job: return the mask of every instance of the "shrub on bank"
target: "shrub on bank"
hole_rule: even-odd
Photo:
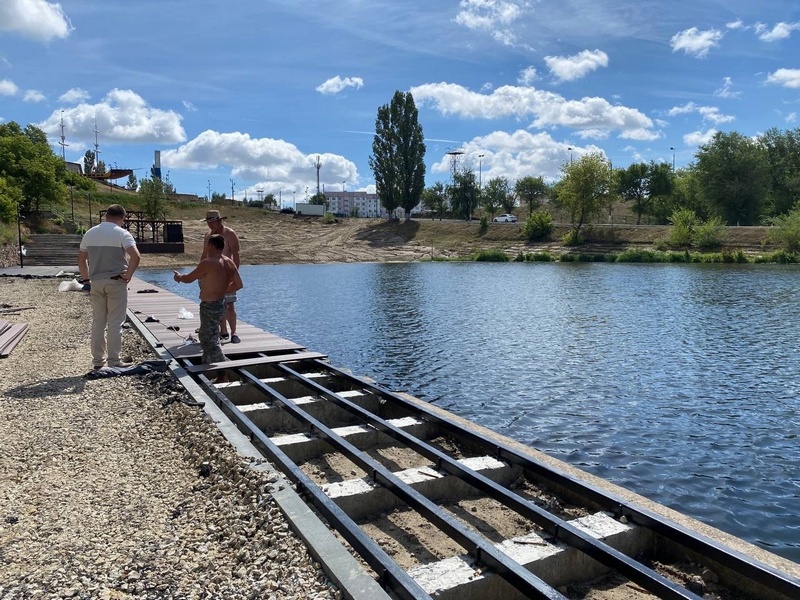
[[[509,258],[505,251],[501,249],[493,249],[491,250],[482,250],[475,255],[474,260],[478,262],[508,262]]]
[[[528,241],[540,241],[548,239],[554,228],[554,223],[550,213],[542,211],[538,211],[533,213],[528,217],[523,225],[522,231]]]

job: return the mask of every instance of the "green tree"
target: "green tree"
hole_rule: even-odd
[[[139,183],[135,174],[131,173],[128,178],[125,188],[129,190],[134,191],[138,190]]]
[[[544,199],[547,195],[549,191],[549,187],[542,177],[527,176],[520,179],[515,183],[514,190],[515,195],[519,198],[520,203],[525,202],[528,206],[529,214],[531,214],[542,205]]]
[[[441,182],[436,182],[433,186],[426,188],[423,192],[421,197],[425,209],[438,216],[440,220],[447,209],[447,198],[444,186]]]
[[[769,190],[770,180],[769,165],[765,148],[757,142],[736,132],[727,133],[717,132],[709,142],[701,146],[697,154],[696,170],[702,196],[713,215],[718,216],[729,225],[754,225],[758,223]]]
[[[793,130],[782,132],[775,128],[771,128],[759,137],[759,142],[766,150],[771,178],[767,204],[764,210],[765,216],[778,216],[792,211],[800,198],[800,128]]]
[[[269,193],[264,196],[263,200],[265,208],[266,207],[272,207],[277,206],[277,200],[274,194],[273,193]]]
[[[11,185],[5,177],[0,176],[0,222],[6,223],[10,223],[16,220],[17,207],[21,200],[21,193],[20,189]]]
[[[44,202],[61,204],[66,201],[67,191],[64,182],[66,171],[63,161],[55,155],[47,142],[46,135],[37,127],[28,124],[24,130],[14,121],[0,125],[0,177],[6,178],[6,185],[17,190],[15,194],[20,200],[22,214],[40,211]]]
[[[509,185],[507,179],[503,177],[495,177],[490,180],[481,192],[481,204],[485,211],[493,218],[504,205],[509,194]]]
[[[461,172],[455,173],[452,185],[448,186],[448,194],[450,198],[451,207],[455,215],[466,220],[471,220],[473,212],[477,205],[478,192],[477,181],[474,173],[471,169],[467,169]]]
[[[627,169],[623,169],[618,172],[615,182],[616,190],[625,202],[629,202],[632,204],[631,209],[636,216],[636,225],[641,224],[641,218],[649,209],[651,198],[648,187],[650,172],[647,163],[636,163],[630,165]]]
[[[318,192],[311,196],[308,201],[309,204],[328,206],[328,201],[324,193]]]
[[[166,204],[164,186],[162,182],[159,178],[149,179],[146,178],[141,180],[139,190],[140,204],[145,215],[148,219],[155,220],[161,220],[166,218]]]
[[[558,186],[558,203],[567,210],[572,224],[571,238],[575,243],[581,239],[581,227],[600,214],[607,205],[610,196],[611,172],[608,162],[602,154],[596,152],[583,155],[573,163],[565,163],[562,167],[563,176]]]
[[[90,150],[86,150],[84,157],[83,166],[83,172],[87,175],[95,173],[95,163],[96,157],[94,151]]]
[[[412,210],[419,202],[424,187],[425,171],[424,157],[426,149],[424,142],[423,131],[418,119],[418,113],[412,94],[396,91],[390,105],[383,105],[378,109],[373,146],[373,153],[368,160],[375,179],[377,193],[383,206],[391,216],[396,208],[402,207],[408,221]]]

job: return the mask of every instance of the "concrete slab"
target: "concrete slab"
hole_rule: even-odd
[[[406,506],[406,503],[385,487],[377,485],[371,478],[366,477],[323,485],[322,490],[354,520],[363,519],[369,515],[381,514],[394,508]],[[460,479],[437,470],[433,465],[423,465],[418,467],[398,471],[393,474],[432,501],[448,497],[467,497],[475,495],[476,490]],[[509,485],[520,476],[521,470],[488,456],[465,458],[458,462],[502,485]]]
[[[462,555],[412,569],[408,572],[429,594],[440,600],[522,600],[526,597],[500,577],[491,572],[482,573],[470,555]],[[526,535],[505,540],[495,546],[553,587],[572,583],[577,576],[581,580],[594,579],[609,570],[603,565],[586,557],[583,553],[559,543],[552,543],[538,533],[534,532]],[[649,532],[630,525],[621,523],[605,513],[597,513],[569,522],[590,535],[627,554],[640,552],[650,544]]]

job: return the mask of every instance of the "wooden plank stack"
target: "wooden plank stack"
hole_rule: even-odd
[[[29,329],[28,323],[20,323],[16,324],[0,319],[0,358],[7,358],[11,352],[22,339]]]

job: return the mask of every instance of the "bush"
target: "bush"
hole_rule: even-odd
[[[562,243],[566,246],[575,246],[579,245],[583,243],[583,238],[580,233],[581,232],[572,229],[562,236]]]
[[[692,244],[694,230],[697,220],[695,213],[689,209],[681,209],[674,212],[669,220],[672,225],[668,237],[668,242],[671,247],[688,247]]]
[[[554,228],[554,223],[550,213],[542,211],[538,211],[529,215],[523,226],[523,233],[528,241],[540,241],[548,239]]]
[[[474,260],[480,262],[508,262],[509,258],[505,251],[501,249],[493,249],[491,250],[481,250],[474,258]]]
[[[768,240],[788,252],[795,252],[800,251],[800,207],[796,207],[786,215],[776,217],[773,222],[773,229],[771,229],[768,236]]]
[[[482,215],[480,219],[479,234],[481,235],[485,234],[488,230],[488,218],[486,215]]]
[[[692,238],[694,244],[701,249],[717,249],[721,247],[724,240],[724,228],[721,219],[717,216],[703,223],[696,224]]]
[[[335,222],[336,220],[331,212],[325,212],[322,218],[323,225],[324,224],[331,224]]]
[[[551,254],[546,251],[545,252],[533,253],[528,253],[524,256],[526,260],[532,262],[552,262],[557,260],[557,257],[555,257]]]

